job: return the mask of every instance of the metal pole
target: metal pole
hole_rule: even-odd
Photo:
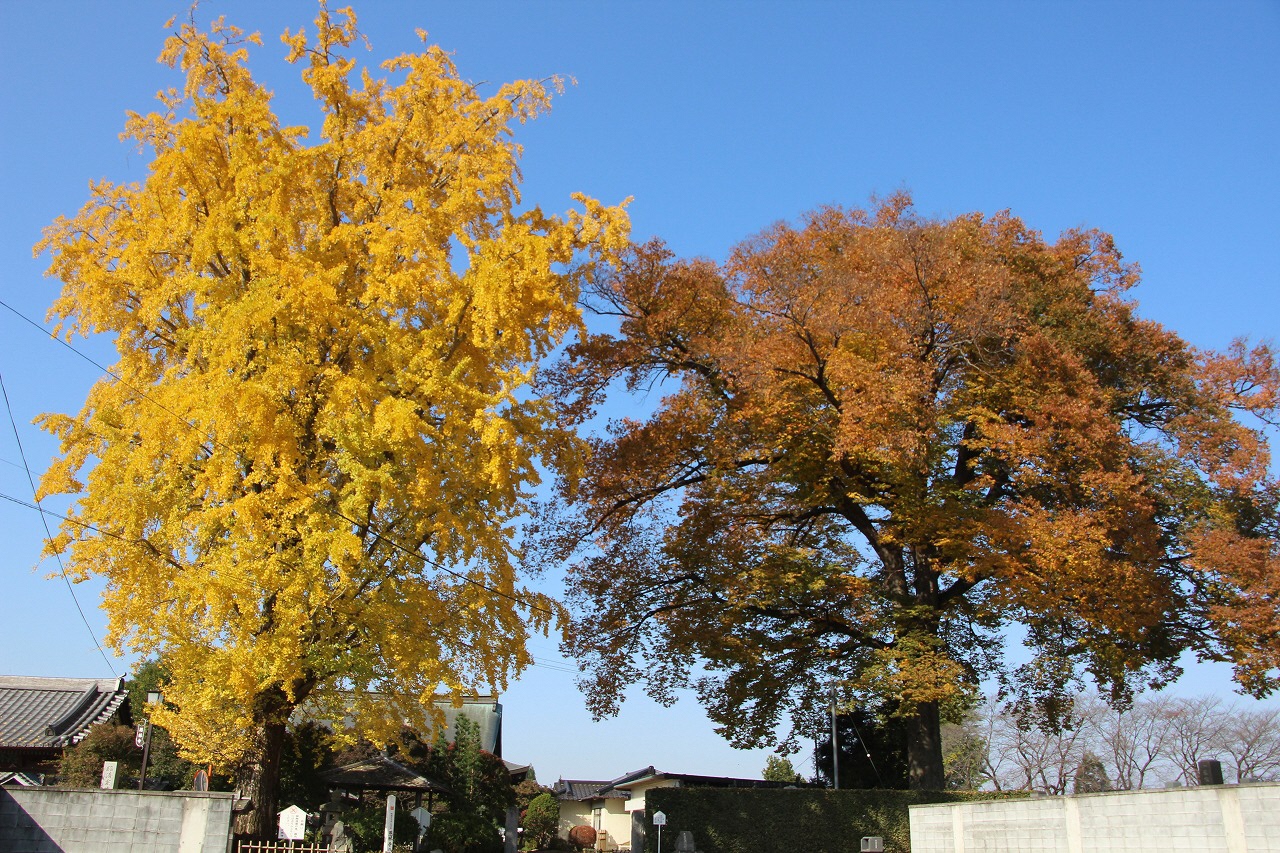
[[[152,730],[152,725],[149,718],[150,711],[148,706],[148,718],[145,722],[145,731],[142,762],[138,788],[141,792],[144,788],[149,755],[149,748]],[[159,704],[163,701],[162,693],[158,691],[149,691],[147,697],[147,706]]]
[[[151,736],[151,724],[149,720],[145,722],[145,730],[142,761],[138,789],[144,790],[149,754],[149,748]]]
[[[832,751],[833,773],[833,789],[840,789],[838,762],[838,740],[837,723],[836,700],[836,693],[834,684],[831,689],[831,729]]]

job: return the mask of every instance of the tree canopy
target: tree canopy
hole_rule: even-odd
[[[1052,243],[1008,213],[931,220],[916,213],[908,196],[898,194],[867,210],[819,209],[797,226],[781,224],[738,246],[725,263],[676,259],[660,241],[637,247],[587,294],[590,307],[619,325],[575,343],[555,376],[568,419],[585,419],[619,389],[662,392],[650,415],[612,420],[582,478],[565,478],[540,527],[549,561],[569,560],[570,601],[577,614],[566,644],[591,675],[583,684],[595,713],[613,713],[628,684],[642,680],[659,701],[692,684],[731,743],[769,744],[783,719],[812,736],[833,688],[846,703],[891,699],[907,725],[912,786],[943,787],[939,716],[965,703],[981,679],[990,677],[1049,718],[1071,684],[1087,673],[1116,701],[1174,677],[1183,651],[1233,663],[1241,686],[1259,696],[1275,688],[1280,644],[1277,484],[1268,471],[1268,425],[1276,424],[1278,372],[1271,349],[1238,343],[1225,352],[1202,351],[1139,313],[1126,294],[1140,274],[1103,232],[1073,229]],[[1020,625],[1032,659],[1013,668],[1002,661],[1002,631]]]
[[[64,334],[110,334],[120,357],[76,414],[42,416],[63,450],[42,481],[42,492],[77,496],[56,548],[68,554],[71,574],[103,576],[112,647],[161,657],[170,675],[160,721],[193,759],[229,766],[251,757],[240,786],[254,795],[261,834],[274,822],[274,776],[285,719],[304,699],[314,717],[351,715],[359,732],[384,739],[405,723],[428,729],[433,693],[490,692],[530,662],[524,643],[530,630],[546,630],[558,612],[553,600],[522,587],[511,560],[511,528],[543,466],[554,467],[570,437],[553,423],[547,402],[528,391],[535,363],[581,322],[575,301],[597,258],[626,244],[626,214],[579,194],[580,209],[558,216],[520,207],[518,146],[511,130],[547,110],[555,81],[507,83],[487,94],[461,77],[447,53],[434,45],[382,64],[385,79],[357,67],[347,51],[360,36],[350,9],[332,14],[322,5],[312,34],[286,32],[282,38],[324,115],[317,133],[279,124],[266,91],[248,71],[249,46],[261,42],[218,19],[206,33],[188,21],[173,30],[159,59],[183,74],[183,86],[160,93],[160,111],[129,115],[124,135],[150,154],[149,173],[140,185],[95,181],[84,209],[51,225],[39,246],[63,290],[50,311]]]

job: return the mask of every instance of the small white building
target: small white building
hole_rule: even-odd
[[[781,788],[796,787],[791,783],[739,778],[707,776],[657,771],[652,765],[606,782],[582,780],[560,780],[552,788],[560,803],[560,837],[565,838],[574,826],[585,825],[606,833],[603,850],[631,850],[637,833],[647,832],[647,824],[644,819],[647,792],[657,788],[684,787]]]
[[[585,825],[606,833],[605,846],[608,850],[629,849],[631,837],[631,816],[624,807],[629,794],[611,787],[610,781],[568,780],[561,779],[554,784],[553,791],[559,802],[559,818],[558,836],[567,839],[569,832],[574,826]]]

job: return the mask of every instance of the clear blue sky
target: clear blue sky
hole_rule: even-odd
[[[492,83],[557,74],[576,78],[549,116],[522,129],[526,200],[560,211],[579,190],[611,203],[630,195],[635,236],[661,235],[681,254],[722,258],[733,244],[773,223],[823,204],[863,205],[870,195],[908,189],[927,215],[1010,209],[1050,236],[1080,224],[1108,230],[1145,275],[1136,295],[1146,316],[1167,324],[1201,347],[1222,347],[1236,335],[1274,339],[1280,319],[1280,5],[1274,2],[846,3],[382,2],[356,5],[375,62],[416,46],[415,27],[453,52],[464,77]],[[44,225],[84,203],[90,178],[137,179],[147,158],[117,140],[127,110],[149,110],[154,92],[178,79],[156,62],[168,16],[185,14],[186,2],[0,2],[6,33],[0,56],[0,174],[7,197],[0,207],[0,295],[18,310],[41,320],[56,290],[30,252]],[[690,697],[666,711],[637,696],[615,721],[592,725],[567,673],[541,665],[505,694],[507,757],[536,764],[540,779],[609,777],[650,764],[677,772],[758,776],[767,753],[730,750]],[[43,579],[54,563],[37,564],[43,534],[37,513],[0,500],[0,674],[109,675],[63,581]],[[98,373],[90,366],[0,308],[0,364],[28,459],[40,472],[56,448],[29,423],[41,411],[76,411]],[[198,11],[203,21],[218,13],[265,38],[252,63],[288,123],[313,123],[317,114],[276,37],[284,28],[310,24],[316,6],[303,0],[262,3],[204,0]],[[0,493],[30,498],[13,431],[0,419]],[[1180,686],[1191,693],[1227,689],[1221,669],[1195,668]],[[94,632],[103,633],[94,584],[76,589]],[[75,345],[109,362],[111,349],[99,340]],[[540,661],[558,661],[553,640],[533,645]]]

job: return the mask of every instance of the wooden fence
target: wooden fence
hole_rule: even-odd
[[[269,840],[265,841],[251,840],[239,840],[236,844],[236,853],[277,853],[281,851],[293,851],[293,853],[337,853],[338,849],[325,844],[283,840]]]

